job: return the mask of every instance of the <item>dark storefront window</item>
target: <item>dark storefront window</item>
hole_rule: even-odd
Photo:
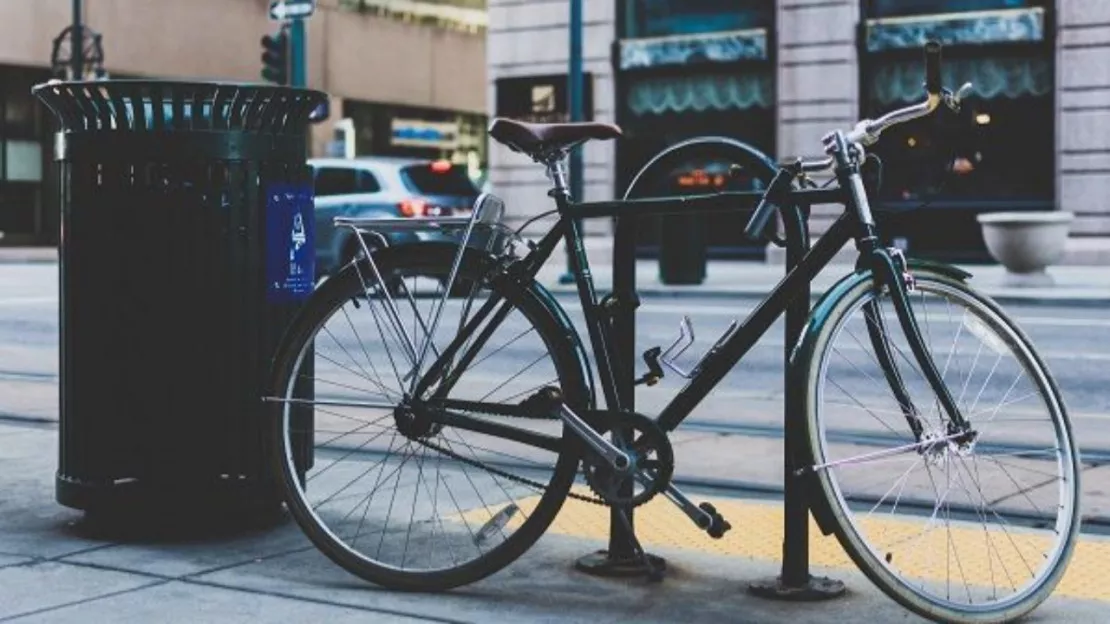
[[[52,201],[48,210],[46,187],[49,173],[48,130],[42,109],[31,93],[32,86],[49,78],[45,71],[11,67],[0,67],[0,230],[3,234],[0,244],[40,244],[53,242],[55,238],[56,219],[50,218],[57,207]]]
[[[771,36],[774,29],[774,3],[767,0],[636,0],[623,4],[621,39],[617,47],[619,73],[617,82],[618,122],[626,136],[617,146],[616,191],[621,196],[639,170],[661,151],[686,139],[704,136],[720,136],[742,141],[771,156],[775,147],[775,58]],[[765,180],[726,176],[732,163],[701,159],[680,165],[652,187],[651,194],[678,195],[704,193],[723,188],[758,188]],[[743,229],[747,214],[700,214],[710,257],[763,258],[764,248],[744,238]],[[640,253],[645,256],[657,254],[661,219],[643,219],[640,225]]]
[[[969,81],[974,86],[959,116],[945,113],[899,126],[884,133],[883,140],[870,150],[883,161],[879,207],[886,209],[884,230],[907,245],[912,253],[952,260],[988,260],[976,215],[989,210],[1051,209],[1055,198],[1054,45],[1050,35],[1050,7],[1028,0],[864,0],[866,22],[861,53],[861,114],[872,118],[924,98],[922,46],[927,39],[937,39],[944,43],[942,73],[943,86],[954,89]]]

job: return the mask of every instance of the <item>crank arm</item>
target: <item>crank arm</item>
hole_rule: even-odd
[[[554,416],[558,417],[565,423],[596,453],[609,464],[609,466],[619,472],[624,472],[628,470],[631,464],[630,457],[615,446],[596,431],[564,403],[560,400],[552,411]]]
[[[685,496],[677,486],[671,483],[663,493],[668,499],[682,510],[694,523],[700,530],[707,530],[712,524],[712,516],[702,509],[692,501]]]

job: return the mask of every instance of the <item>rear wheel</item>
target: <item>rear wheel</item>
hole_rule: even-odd
[[[466,300],[449,300],[437,326],[433,320],[458,247],[439,244],[413,244],[378,250],[372,255],[379,272],[397,277],[402,290],[391,306],[371,277],[370,263],[363,260],[323,284],[293,324],[275,363],[271,394],[274,458],[292,515],[314,544],[345,569],[371,582],[395,589],[435,591],[472,583],[505,567],[528,549],[551,523],[571,488],[578,469],[577,445],[560,420],[543,414],[494,415],[469,405],[479,402],[516,406],[548,385],[559,388],[570,405],[588,404],[585,377],[571,344],[537,294],[508,280],[487,281],[492,263],[480,253],[466,252],[458,272],[472,287]],[[499,297],[506,316],[465,366],[458,357],[451,370],[458,377],[448,391],[437,380],[423,403],[411,401],[412,371],[430,334],[423,372],[490,297]],[[548,439],[549,449],[424,419],[434,400],[456,413],[492,425],[510,425]],[[305,438],[312,451],[302,449]]]
[[[1010,621],[1033,610],[1049,596],[1064,574],[1079,531],[1079,459],[1064,403],[1052,377],[1028,339],[995,303],[971,290],[965,283],[935,273],[919,272],[910,299],[926,345],[952,395],[978,437],[972,443],[955,439],[943,409],[921,372],[897,320],[888,291],[877,292],[870,280],[863,280],[814,316],[828,315],[814,337],[805,372],[805,409],[817,483],[829,504],[836,536],[855,564],[890,597],[920,615],[949,622],[989,623]],[[893,360],[910,400],[895,396],[886,362]],[[913,405],[924,432],[920,442],[911,432],[908,406]],[[884,339],[891,359],[879,356]]]

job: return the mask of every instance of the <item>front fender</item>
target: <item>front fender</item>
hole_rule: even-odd
[[[798,362],[805,362],[804,358],[811,354],[801,352],[807,345],[812,350],[812,342],[825,324],[833,307],[840,297],[854,288],[861,282],[871,280],[871,270],[857,267],[855,270],[841,278],[821,296],[811,310],[801,337],[791,356],[791,367]],[[971,273],[957,266],[937,261],[913,258],[906,258],[907,266],[911,274],[926,273],[934,273],[962,282],[972,277]]]

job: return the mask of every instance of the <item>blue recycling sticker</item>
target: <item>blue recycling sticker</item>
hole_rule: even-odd
[[[266,238],[265,242],[266,258],[267,298],[270,302],[303,301],[314,291],[315,279],[314,192],[311,184],[274,183],[266,187]]]

